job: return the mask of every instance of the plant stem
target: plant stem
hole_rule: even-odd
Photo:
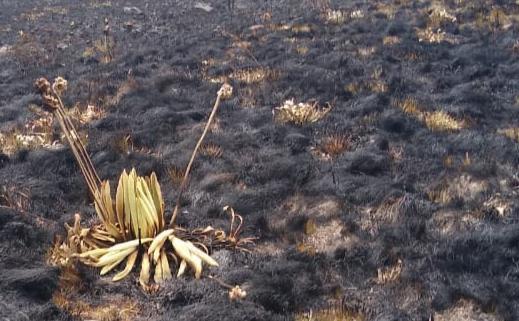
[[[59,94],[52,89],[52,94],[58,99],[58,105],[53,114],[55,115],[59,123],[59,124],[67,139],[71,149],[74,155],[96,205],[97,205],[103,214],[104,217],[107,217],[107,210],[100,196],[101,194],[99,189],[101,185],[101,181],[85,148],[82,142],[80,141],[79,136],[73,124],[65,112],[64,105]]]
[[[209,275],[208,278],[213,280],[223,287],[229,289],[233,289],[233,286],[229,284],[228,284],[216,277]]]
[[[94,198],[95,198],[101,183],[99,177],[87,152],[79,138],[79,136],[73,124],[66,114],[63,103],[60,96],[53,90],[54,96],[58,99],[59,105],[54,114],[55,114],[62,129],[67,139],[75,157],[86,181],[90,191]]]
[[[219,106],[221,99],[224,94],[221,89],[218,94],[214,105],[212,111],[206,124],[204,130],[195,147],[192,153],[191,158],[186,168],[183,179],[180,186],[175,206],[172,217],[170,221],[170,226],[173,227],[178,213],[182,196],[187,184],[189,174],[195,158],[198,151],[206,135],[215,116]]]

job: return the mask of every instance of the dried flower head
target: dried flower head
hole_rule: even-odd
[[[62,77],[56,77],[52,86],[53,90],[59,95],[61,95],[67,90],[67,86],[68,84],[67,80]]]
[[[218,94],[223,100],[228,99],[232,96],[233,90],[232,86],[226,83],[224,83],[220,89],[219,88]]]
[[[45,107],[47,107],[51,111],[55,110],[59,108],[59,101],[55,96],[50,93],[46,93],[42,95],[42,96]]]
[[[34,85],[38,90],[41,93],[47,93],[49,92],[51,87],[50,83],[46,78],[42,77],[38,79],[37,79]]]
[[[236,286],[229,290],[229,299],[232,301],[240,299],[244,299],[246,297],[247,293],[246,291],[242,289],[237,285]]]

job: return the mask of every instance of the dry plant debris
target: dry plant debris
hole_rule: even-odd
[[[50,60],[47,50],[43,45],[36,40],[36,37],[31,34],[27,33],[23,31],[19,31],[18,36],[19,36],[17,40],[13,45],[8,52],[18,61],[21,66],[30,66],[32,65],[39,66],[44,64]]]
[[[513,127],[511,128],[502,129],[498,130],[498,134],[499,134],[503,135],[517,142],[519,142],[519,128]]]
[[[439,6],[435,6],[429,11],[428,18],[428,26],[433,29],[437,29],[442,27],[447,23],[454,23],[458,20],[457,19],[453,14],[449,13],[445,7]]]
[[[223,151],[221,147],[215,144],[209,143],[211,144],[203,144],[200,148],[200,153],[205,156],[212,158],[219,158],[223,155]]]
[[[57,77],[52,85],[44,78],[37,79],[36,86],[42,95],[45,106],[53,112],[66,136],[93,197],[95,208],[100,224],[87,228],[81,227],[81,218],[77,213],[73,227],[66,225],[68,237],[63,243],[57,242],[49,255],[49,261],[58,266],[70,266],[71,260],[77,259],[86,265],[101,268],[101,275],[106,274],[125,262],[125,268],[115,275],[112,280],[117,281],[126,277],[139,261],[141,266],[139,282],[143,288],[150,289],[152,274],[155,284],[159,284],[173,277],[170,265],[173,261],[178,266],[177,277],[182,276],[189,267],[194,273],[196,278],[200,278],[203,264],[218,266],[217,262],[207,254],[208,249],[204,242],[213,246],[241,248],[241,244],[250,244],[249,239],[239,240],[243,219],[231,209],[231,226],[228,236],[224,232],[210,227],[190,233],[182,228],[166,228],[164,213],[164,203],[159,183],[155,173],[145,177],[138,176],[135,168],[128,173],[124,170],[119,180],[115,195],[112,195],[109,181],[100,180],[85,149],[68,117],[64,112],[61,96],[67,88],[67,80]],[[229,97],[232,92],[230,86],[224,85],[220,91],[213,112],[191,160],[191,164],[197,149],[206,133],[220,100]],[[235,218],[239,218],[238,228],[233,226]]]
[[[365,316],[361,313],[350,310],[341,306],[337,306],[318,310],[311,310],[308,312],[300,313],[295,315],[295,321],[362,321],[366,320]]]
[[[419,103],[415,98],[410,97],[398,102],[397,101],[397,105],[404,113],[415,116],[419,116],[421,114],[421,110],[422,108]]]
[[[255,68],[249,68],[241,69],[231,73],[229,76],[230,79],[233,79],[247,84],[251,84],[260,83],[266,80],[274,80],[279,78],[279,72],[268,68],[262,67]]]
[[[402,270],[403,264],[402,260],[398,259],[397,263],[395,265],[388,267],[382,268],[378,268],[377,271],[377,283],[381,284],[385,284],[396,281],[400,276]]]
[[[458,38],[455,35],[447,33],[442,29],[448,26],[446,25],[452,24],[457,22],[457,18],[452,14],[448,12],[446,8],[442,6],[435,5],[430,9],[428,11],[427,24],[425,28],[416,28],[416,34],[418,37],[420,42],[435,43],[439,43],[446,42],[454,44],[459,42]]]
[[[108,19],[105,19],[104,22],[103,34],[102,38],[94,41],[93,46],[85,48],[82,54],[82,58],[93,58],[91,57],[99,58],[100,62],[106,64],[112,62],[114,59],[115,44],[115,40],[113,36],[111,36],[111,28]]]
[[[325,11],[323,15],[324,19],[327,23],[335,24],[339,25],[344,23],[347,19],[348,15],[345,11],[341,10],[337,10],[329,9]]]
[[[29,207],[30,192],[26,189],[16,186],[0,185],[0,207],[6,207],[10,208],[15,209],[21,212],[25,212]]]
[[[140,311],[139,303],[133,299],[127,299],[117,296],[108,298],[101,304],[95,305],[80,299],[78,299],[67,293],[58,291],[54,295],[52,300],[55,305],[71,314],[72,316],[81,320],[117,321],[133,321]]]
[[[246,298],[247,292],[239,287],[240,286],[236,286],[232,288],[231,288],[228,295],[230,300],[233,301]]]
[[[273,110],[274,118],[277,121],[283,123],[292,123],[300,126],[305,124],[317,122],[330,112],[332,110],[332,106],[328,103],[324,106],[319,106],[318,102],[314,101],[295,103],[294,99],[290,99],[285,101],[281,107],[277,107]]]
[[[324,160],[332,160],[336,158],[342,154],[351,147],[351,142],[348,136],[341,134],[333,134],[323,138],[316,147],[312,148],[312,152],[318,157]]]
[[[218,283],[221,286],[227,289],[228,289],[228,296],[230,301],[233,301],[245,299],[247,295],[247,292],[239,286],[238,285],[234,286],[230,285],[219,279],[213,276],[209,276],[209,279],[211,279]]]
[[[52,113],[42,110],[34,105],[29,105],[29,109],[32,114],[23,125],[21,124],[0,133],[0,152],[8,155],[12,155],[21,149],[30,150],[41,148],[52,149],[62,147],[62,141],[65,137],[57,137],[52,124],[54,120],[54,116]],[[88,105],[84,108],[78,104],[72,108],[62,111],[71,119],[72,123],[81,125],[102,118],[105,114],[104,110],[92,105]],[[86,134],[78,134],[83,141],[86,141]]]
[[[171,182],[173,185],[178,186],[182,183],[183,178],[185,174],[185,170],[173,165],[168,168],[167,172]]]
[[[419,42],[436,43],[440,43],[446,40],[446,33],[440,28],[435,29],[429,28],[425,28],[427,29],[417,29],[416,33],[419,39]]]
[[[425,123],[428,128],[434,131],[442,131],[447,132],[456,131],[462,129],[464,125],[463,121],[459,121],[454,118],[445,112],[443,111],[436,111],[431,113],[425,113]]]
[[[414,98],[409,97],[395,103],[396,106],[401,109],[404,113],[413,117],[425,124],[427,128],[433,131],[448,132],[452,132],[457,131],[466,127],[466,122],[463,120],[459,120],[453,117],[446,112],[441,110],[432,112],[424,111],[423,108],[418,101]]]

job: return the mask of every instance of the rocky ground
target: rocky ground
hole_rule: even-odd
[[[6,1],[0,1],[0,307],[0,317],[6,320],[503,320],[519,320],[519,122],[519,5],[510,1],[423,1],[389,0],[365,1],[288,0],[120,1],[88,0]],[[156,293],[144,293],[136,283],[137,273],[116,284],[92,269],[80,266],[76,286],[67,288],[63,272],[45,262],[54,237],[65,233],[64,223],[71,223],[76,212],[87,222],[95,222],[95,213],[78,167],[53,117],[45,112],[32,84],[40,75],[51,79],[59,75],[70,81],[65,101],[101,177],[115,181],[123,169],[136,167],[141,175],[156,171],[166,198],[168,216],[174,206],[181,174],[205,123],[221,83],[227,79],[234,88],[233,98],[223,103],[195,166],[178,223],[189,228],[212,226],[227,228],[229,220],[222,207],[229,204],[245,218],[244,236],[259,237],[250,254],[225,250],[211,254],[221,265],[204,273],[247,290],[245,300],[229,302],[226,289],[210,279],[179,278],[165,285]],[[314,122],[285,123],[276,109],[289,100],[332,107],[330,111]]]

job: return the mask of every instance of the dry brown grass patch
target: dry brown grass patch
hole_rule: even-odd
[[[502,9],[498,7],[493,7],[490,11],[486,12],[487,11],[481,11],[476,14],[476,19],[475,23],[478,28],[482,29],[486,29],[495,31],[498,30],[507,29],[511,27],[513,22],[512,18]]]
[[[397,7],[393,4],[387,3],[389,4],[383,3],[376,3],[376,11],[386,16],[388,18],[386,19],[392,20],[395,18],[395,14],[397,10]]]
[[[446,33],[439,28],[435,29],[433,29],[429,27],[428,27],[424,29],[416,29],[416,34],[419,40],[419,42],[436,43],[441,43],[445,41],[446,41]]]
[[[304,229],[304,234],[308,236],[315,234],[317,230],[317,224],[315,220],[311,218],[305,222]]]
[[[300,243],[304,245],[305,247],[314,249],[316,253],[333,253],[338,247],[345,246],[349,246],[354,240],[354,236],[353,238],[343,235],[343,233],[345,226],[339,219],[334,218],[326,222],[321,222],[311,219],[307,220],[304,229],[303,237]]]
[[[71,253],[69,248],[62,245],[62,241],[61,237],[55,237],[54,244],[48,251],[46,255],[46,261],[49,265],[60,268],[60,273],[58,283],[58,288],[55,293],[55,295],[59,293],[63,295],[71,295],[84,288],[84,284],[80,274],[71,257]]]
[[[435,187],[427,191],[428,199],[433,202],[435,203],[446,204],[450,203],[453,199],[454,195],[450,194],[449,186],[447,182],[442,182]]]
[[[8,131],[4,132],[0,132],[0,152],[11,155],[23,149],[31,150],[41,148],[47,148],[51,149],[61,145],[61,140],[63,140],[63,134],[57,137],[52,124],[54,120],[54,116],[50,113],[45,111],[34,105],[29,105],[29,110],[33,113],[22,126],[12,128]],[[94,120],[104,117],[105,111],[98,107],[91,105],[84,106],[77,103],[73,108],[68,109],[65,111],[68,117],[78,126],[89,123]],[[88,141],[88,137],[86,133],[80,131],[79,137],[86,145]]]
[[[112,3],[111,1],[99,0],[90,0],[90,6],[93,8],[103,8],[112,7]]]
[[[34,22],[38,20],[45,15],[45,12],[40,10],[30,10],[32,11],[22,13],[20,16],[21,19],[26,20],[32,22]]]
[[[70,118],[80,124],[87,124],[95,120],[101,119],[105,117],[106,111],[98,106],[89,104],[87,105],[83,105],[78,103],[72,108],[67,112]]]
[[[30,34],[23,31],[18,32],[18,39],[12,46],[9,51],[9,52],[19,63],[22,67],[33,66],[40,66],[45,64],[49,62],[50,58],[46,49],[42,44],[38,42],[36,37]]]
[[[296,250],[300,253],[306,254],[306,255],[310,256],[314,256],[317,254],[317,250],[314,245],[309,243],[303,242],[299,242],[296,246]]]
[[[503,135],[508,138],[513,140],[517,142],[519,142],[519,127],[510,127],[512,128],[499,129],[497,132],[498,134]]]
[[[376,111],[368,114],[364,115],[360,121],[360,125],[361,124],[365,126],[371,126],[376,125],[380,118],[381,114],[381,113]]]
[[[29,106],[33,114],[26,122],[23,126],[11,129],[5,132],[0,132],[0,152],[1,152],[7,155],[11,155],[22,149],[27,149],[31,150],[43,147],[51,147],[58,143],[53,141],[54,137],[52,124],[53,118],[52,114],[44,112],[39,109]]]
[[[298,46],[296,46],[295,50],[298,54],[303,56],[307,54],[309,50],[310,49],[306,46],[302,45]]]
[[[120,84],[115,95],[111,97],[108,98],[107,101],[108,106],[114,106],[118,104],[124,96],[125,96],[129,93],[134,90],[138,87],[138,84],[133,76],[131,72],[129,72],[128,75],[127,79]]]
[[[483,204],[483,206],[486,210],[490,212],[494,212],[500,219],[507,220],[510,216],[513,210],[513,205],[510,200],[508,200],[498,193],[493,195],[486,200]]]
[[[422,59],[422,57],[418,52],[412,51],[408,51],[403,54],[403,59],[410,62],[417,61],[421,59]]]
[[[362,313],[351,310],[341,306],[337,306],[335,307],[327,308],[318,310],[301,313],[296,314],[294,318],[297,321],[363,321],[367,319]]]
[[[436,203],[447,204],[457,198],[460,198],[466,200],[476,199],[480,195],[488,191],[489,186],[487,181],[476,179],[469,175],[464,174],[456,177],[445,177],[437,183],[426,190],[429,200]]]
[[[397,281],[400,277],[401,271],[402,271],[403,263],[399,258],[397,262],[395,265],[387,267],[377,269],[377,283],[380,284],[385,284]]]
[[[134,149],[133,142],[131,135],[127,134],[125,135],[120,135],[114,139],[112,144],[112,148],[119,153],[127,155],[131,153]]]
[[[305,6],[312,9],[318,11],[322,11],[320,12],[327,10],[331,7],[331,1],[329,0],[304,0],[304,2]]]
[[[353,94],[351,95],[355,95],[361,92],[364,88],[363,84],[360,82],[352,82],[344,86],[344,90],[347,92]]]
[[[329,9],[324,11],[322,15],[325,22],[331,24],[335,24],[339,25],[344,23],[346,20],[348,16],[346,12],[342,10],[337,10]]]
[[[461,299],[448,309],[437,312],[434,313],[434,318],[430,320],[441,321],[472,321],[476,320],[481,321],[500,321],[503,319],[495,313],[489,311],[485,311],[476,303],[470,300],[465,299]]]
[[[52,301],[57,307],[69,313],[74,317],[84,320],[113,321],[133,321],[139,313],[140,309],[139,304],[134,300],[123,298],[116,295],[112,295],[103,299],[101,304],[92,304],[61,291],[57,291],[54,295]]]
[[[93,46],[87,47],[84,50],[82,54],[82,58],[97,58],[100,62],[105,64],[109,63],[113,61],[115,57],[115,38],[111,34],[111,27],[109,23],[108,19],[105,19],[105,23],[103,31],[103,35],[98,39],[93,42]]]
[[[226,62],[210,58],[203,61],[201,71],[203,79],[212,83],[222,84],[231,79],[246,84],[259,84],[268,81],[274,81],[280,78],[281,73],[277,70],[266,67],[250,67],[238,69],[226,74],[214,75],[209,75],[209,69],[219,64],[225,64]],[[251,51],[245,50],[249,53]]]
[[[465,127],[464,122],[456,119],[443,111],[437,111],[430,113],[425,113],[424,121],[426,125],[430,130],[435,131],[448,132],[457,131]]]
[[[200,148],[200,153],[205,156],[212,158],[219,158],[223,155],[223,151],[221,147],[218,145],[210,143],[206,144],[203,144]]]
[[[426,127],[433,131],[448,132],[458,131],[467,125],[465,120],[459,120],[453,117],[443,110],[430,112],[424,110],[425,108],[414,98],[410,97],[403,100],[394,102],[394,105],[400,109],[406,114],[412,116],[426,125]]]
[[[378,233],[381,226],[391,225],[396,223],[404,210],[409,201],[409,197],[405,195],[400,197],[388,197],[379,205],[375,207],[368,207],[364,208],[360,223],[361,229],[374,236]]]
[[[372,56],[376,53],[377,50],[376,47],[371,46],[369,47],[362,47],[358,48],[357,53],[357,55],[361,58],[368,58]]]
[[[253,84],[260,83],[267,80],[275,80],[279,78],[279,73],[278,71],[263,67],[258,67],[256,68],[249,68],[241,69],[231,73],[229,76],[231,79],[248,84]]]
[[[417,99],[410,97],[408,97],[403,100],[396,103],[397,107],[399,108],[405,113],[409,115],[414,115],[412,116],[420,115],[422,112],[423,107],[422,106],[418,101]]]
[[[257,106],[258,106],[258,98],[257,98],[255,89],[249,86],[246,87],[239,91],[239,104],[241,107],[248,108],[253,108]]]
[[[388,154],[390,158],[393,162],[399,163],[400,162],[404,159],[405,155],[404,149],[403,146],[399,145],[395,145],[391,144],[389,147]]]
[[[383,45],[388,46],[392,46],[400,43],[401,42],[401,38],[397,36],[385,36],[383,39]]]
[[[4,185],[0,185],[0,207],[6,207],[11,208],[23,213],[29,209],[30,201],[30,191],[26,188],[21,187],[17,186]]]
[[[342,134],[333,134],[323,138],[317,146],[312,149],[315,155],[323,159],[328,160],[335,159],[349,149],[351,145],[350,137]]]
[[[185,174],[185,170],[176,166],[170,166],[167,171],[169,177],[172,184],[176,186],[180,186],[181,183]]]
[[[45,6],[43,9],[35,8],[27,12],[25,12],[20,15],[20,19],[26,20],[30,22],[35,22],[46,15],[46,14],[59,15],[64,15],[68,14],[68,9],[64,7],[52,6]]]
[[[369,89],[371,91],[375,93],[384,93],[388,91],[388,86],[385,81],[379,80],[371,80],[367,85],[367,86]]]
[[[320,106],[317,101],[311,101],[303,103],[295,103],[293,98],[285,101],[282,106],[275,108],[273,112],[275,121],[282,123],[292,123],[300,126],[305,124],[317,122],[318,121],[331,111],[332,107],[328,102],[324,106]]]
[[[428,27],[432,29],[436,29],[444,27],[445,25],[449,23],[453,23],[457,21],[457,19],[453,14],[449,13],[445,7],[440,6],[436,6],[431,9],[430,10],[428,16],[428,24],[427,22]]]
[[[297,34],[303,34],[312,32],[312,26],[309,24],[294,24],[291,28],[290,30],[294,33]]]

